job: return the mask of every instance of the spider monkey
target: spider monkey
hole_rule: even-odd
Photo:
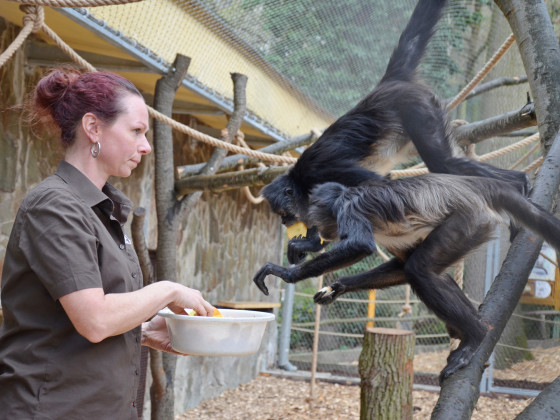
[[[315,294],[314,301],[319,304],[328,304],[344,293],[356,290],[379,289],[407,283],[432,312],[445,322],[450,336],[461,339],[459,347],[450,353],[446,366],[439,375],[441,381],[468,364],[487,332],[487,327],[481,320],[477,311],[453,279],[444,272],[447,268],[490,239],[498,223],[508,223],[510,218],[541,236],[560,253],[560,221],[531,202],[510,183],[492,178],[438,174],[428,174],[420,176],[395,180],[373,179],[354,187],[348,187],[334,181],[318,185],[311,191],[307,206],[300,206],[297,219],[312,228],[313,233],[306,238],[292,239],[287,252],[293,261],[302,262],[306,253],[319,251],[325,245],[320,240],[336,241],[328,251],[298,265],[286,268],[268,262],[258,271],[253,280],[264,294],[269,294],[264,281],[269,273],[292,283],[351,265],[375,252],[377,243],[387,248],[395,258],[367,272],[341,278]]]
[[[529,183],[525,173],[497,168],[491,165],[460,157],[451,137],[445,107],[430,89],[416,80],[416,69],[445,5],[446,0],[419,0],[409,22],[404,30],[390,59],[384,75],[376,87],[352,109],[329,126],[315,143],[305,150],[290,171],[277,178],[264,189],[263,193],[274,211],[282,217],[282,222],[288,226],[297,218],[299,205],[305,204],[312,188],[318,184],[333,181],[349,186],[359,185],[363,181],[382,177],[398,163],[412,156],[416,150],[432,173],[442,173],[491,177],[509,182],[524,194],[528,193]]]

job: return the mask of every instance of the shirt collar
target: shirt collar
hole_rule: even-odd
[[[60,162],[55,174],[71,187],[75,194],[79,196],[89,207],[93,207],[97,206],[109,215],[114,216],[121,224],[125,223],[129,214],[132,209],[132,202],[120,191],[107,182],[100,191],[89,179],[86,175],[69,163],[64,160]]]

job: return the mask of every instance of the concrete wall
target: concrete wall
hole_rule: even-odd
[[[265,298],[252,282],[253,275],[265,261],[281,262],[283,239],[279,219],[271,214],[267,204],[254,205],[248,202],[240,191],[221,194],[204,194],[184,223],[177,249],[179,282],[202,291],[205,297],[214,304],[221,300],[279,302],[279,280],[268,280],[271,295]],[[57,135],[50,134],[26,121],[24,112],[18,107],[46,69],[27,67],[21,49],[0,71],[0,269],[3,264],[6,246],[18,206],[25,194],[44,178],[53,173],[61,157]],[[261,351],[254,356],[219,358],[181,357],[177,364],[176,409],[178,413],[195,406],[202,400],[216,396],[226,389],[251,380],[267,365],[274,363],[276,348],[276,323],[269,323]],[[130,178],[110,181],[123,191],[138,205],[148,209],[148,225],[146,229],[150,249],[155,247],[157,234],[156,230],[154,192],[154,154],[145,158]],[[183,164],[203,161],[210,155],[210,149],[178,134],[175,138],[175,164]],[[4,50],[20,30],[0,20],[0,50]]]

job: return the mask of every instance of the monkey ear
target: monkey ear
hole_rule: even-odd
[[[287,196],[293,196],[293,189],[291,188],[286,188],[284,191]]]

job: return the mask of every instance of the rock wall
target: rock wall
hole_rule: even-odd
[[[252,276],[265,261],[281,262],[283,238],[279,219],[271,214],[266,204],[252,205],[240,191],[220,194],[205,193],[184,222],[177,247],[178,263],[178,281],[193,288],[200,289],[209,302],[228,301],[279,301],[279,280],[268,280],[271,295],[265,298],[252,283]],[[61,157],[58,138],[27,121],[21,105],[46,68],[27,67],[22,48],[12,59],[0,69],[0,270],[2,265],[9,236],[18,207],[25,194],[42,180],[54,172]],[[263,368],[274,363],[276,352],[276,322],[269,324],[260,351],[253,356],[216,358],[194,357],[180,357],[177,366],[176,393],[176,411],[180,412],[197,405],[202,400],[214,397],[227,389],[252,380]],[[146,230],[150,249],[155,247],[157,238],[154,195],[154,155],[146,156],[130,178],[109,180],[130,197],[136,205],[146,208],[148,213]],[[206,147],[180,134],[174,136],[175,164],[184,164],[204,161],[212,152]],[[4,50],[20,30],[0,19],[0,50]]]

